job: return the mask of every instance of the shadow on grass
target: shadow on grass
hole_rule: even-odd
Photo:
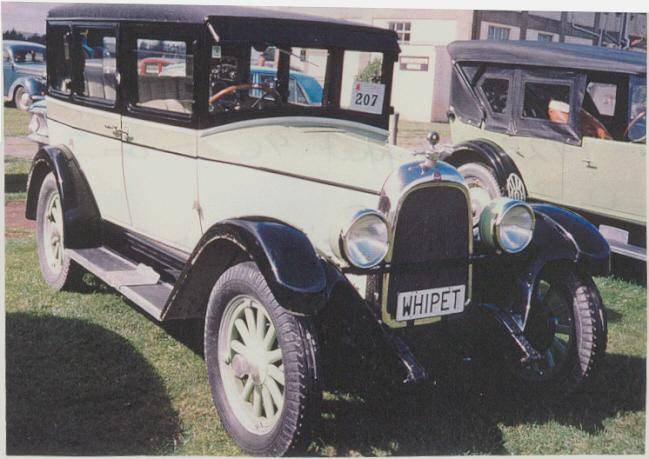
[[[647,263],[642,261],[633,259],[616,254],[612,254],[611,259],[611,273],[619,278],[641,286],[646,287],[647,271]]]
[[[328,388],[335,395],[323,402],[323,418],[316,434],[315,453],[328,454],[327,445],[336,448],[335,455],[348,455],[354,453],[365,455],[387,454],[408,455],[509,454],[504,445],[502,426],[534,425],[554,422],[594,434],[602,430],[604,421],[624,412],[645,411],[646,360],[642,358],[616,354],[608,354],[599,376],[581,393],[564,398],[531,393],[514,380],[503,364],[495,364],[499,357],[485,352],[474,357],[471,363],[463,363],[463,356],[450,353],[433,368],[436,381],[413,386],[378,387],[380,379],[376,371],[357,376],[348,371],[352,368],[359,368],[359,363],[338,363],[339,368],[348,368],[347,375],[338,375],[336,385]]]
[[[130,344],[117,334],[85,321],[11,312],[6,317],[6,337],[7,453],[12,454],[49,455],[118,455],[155,454],[172,450],[175,436],[179,430],[179,421],[159,377],[151,366]]]

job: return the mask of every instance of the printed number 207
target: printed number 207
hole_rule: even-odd
[[[374,106],[375,106],[378,96],[375,94],[369,94],[357,93],[355,97],[355,105]]]

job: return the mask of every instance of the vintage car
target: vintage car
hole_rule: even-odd
[[[555,203],[577,211],[599,227],[614,252],[646,262],[646,53],[572,44],[553,44],[525,41],[461,41],[452,43],[447,47],[454,65],[449,116],[454,147],[443,154],[441,158],[459,168],[475,194],[485,194],[489,199],[501,196]]]
[[[244,451],[254,455],[281,455],[305,446],[320,415],[323,382],[332,375],[323,369],[342,354],[335,349],[358,349],[385,368],[398,384],[422,382],[433,370],[425,353],[444,353],[428,341],[450,323],[477,320],[481,329],[500,333],[495,354],[530,391],[570,393],[592,379],[603,359],[607,341],[605,308],[591,276],[609,272],[609,246],[595,228],[581,217],[560,208],[502,197],[487,203],[474,226],[474,207],[465,180],[455,168],[426,152],[417,155],[388,143],[392,71],[400,50],[395,32],[347,22],[259,9],[207,6],[77,4],[52,8],[47,21],[48,53],[47,121],[50,141],[36,155],[29,175],[26,217],[37,221],[37,247],[43,279],[55,289],[73,288],[87,269],[158,321],[204,320],[204,352],[214,403],[225,428]],[[116,42],[116,56],[106,58],[104,89],[91,94],[86,83],[89,57],[80,51],[81,44],[100,47],[106,40]],[[319,105],[292,102],[290,79],[291,68],[324,81]],[[169,75],[140,73],[142,58],[184,60],[185,68]],[[277,50],[275,81],[252,81],[252,68],[268,50]],[[382,61],[380,76],[374,82],[356,81],[356,74],[369,59]]]
[[[45,93],[45,46],[37,43],[9,40],[3,40],[3,92],[5,100],[11,102],[21,110],[26,110],[33,101],[44,99]]]

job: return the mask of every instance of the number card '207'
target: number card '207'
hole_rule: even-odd
[[[354,83],[354,87],[352,93],[351,109],[353,110],[376,114],[382,113],[385,89],[385,85],[378,83],[357,82]]]

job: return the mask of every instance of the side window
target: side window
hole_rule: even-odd
[[[307,94],[309,99],[308,103],[295,92],[299,92],[297,85],[292,89],[289,82],[289,100],[296,100],[298,105],[322,106],[323,91],[328,55],[328,51],[324,49],[294,47],[291,51],[290,62],[290,72],[292,75],[301,74],[301,81],[303,89]]]
[[[614,116],[615,112],[617,85],[608,83],[590,82],[587,87],[587,92],[597,111],[601,115],[607,116],[609,117]]]
[[[81,77],[78,94],[85,97],[113,102],[116,100],[117,86],[116,40],[114,31],[109,29],[83,29],[78,32],[79,36],[78,43],[81,47],[80,53]]]
[[[146,37],[136,39],[137,71],[137,91],[135,101],[136,106],[184,114],[191,114],[193,106],[193,56],[190,52],[191,50],[190,41],[162,40]]]
[[[526,82],[524,85],[523,117],[543,120],[547,120],[554,123],[565,124],[569,123],[570,113],[570,86],[566,84],[546,83]]]
[[[493,113],[500,114],[506,113],[505,112],[507,105],[509,86],[509,80],[498,78],[485,78],[481,85],[482,90]]]
[[[48,57],[51,57],[48,61],[48,71],[49,85],[50,89],[63,94],[70,94],[71,90],[71,69],[72,65],[71,60],[71,46],[72,38],[68,27],[50,27],[47,33],[48,47]]]

